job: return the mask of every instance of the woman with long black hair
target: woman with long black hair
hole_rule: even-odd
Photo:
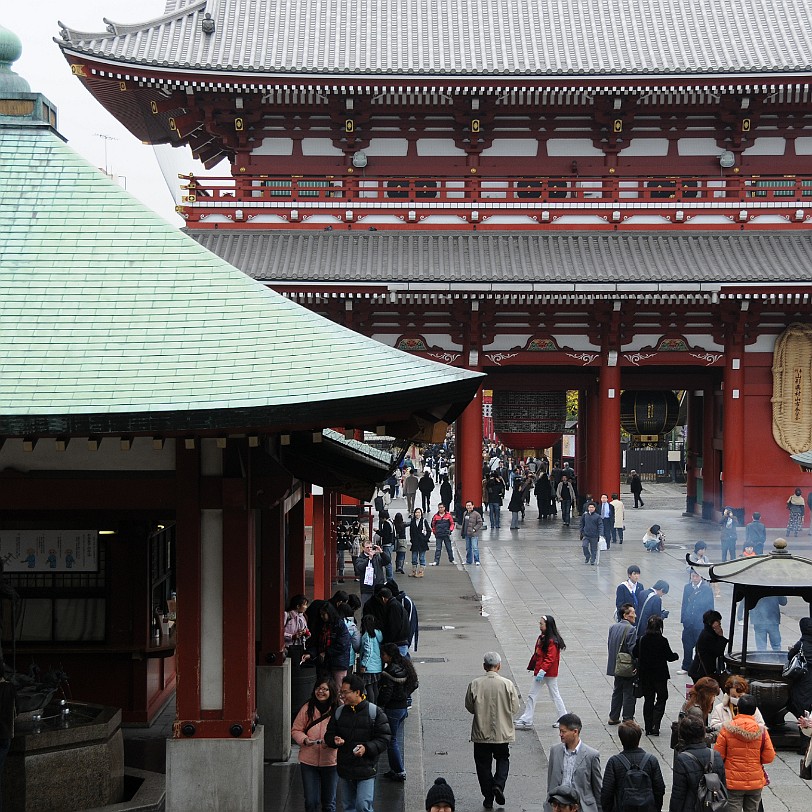
[[[429,542],[431,535],[431,527],[421,508],[415,508],[409,527],[412,556],[412,571],[409,577],[423,577],[426,564],[426,553],[429,549]]]
[[[554,617],[544,614],[539,621],[540,634],[535,645],[534,652],[526,670],[533,671],[534,679],[526,700],[525,712],[515,721],[516,728],[531,728],[533,724],[535,706],[542,684],[546,684],[549,694],[556,708],[556,719],[566,714],[566,709],[558,688],[558,677],[561,652],[567,647],[558,631]],[[551,726],[558,727],[557,721]]]
[[[299,758],[306,812],[335,812],[336,804],[337,772],[337,750],[326,746],[323,741],[327,725],[339,702],[338,689],[332,681],[322,680],[317,682],[309,699],[298,712],[292,726],[291,734],[293,739],[299,746]]]
[[[406,537],[406,527],[402,513],[398,512],[394,518],[396,563],[395,570],[396,573],[405,574],[403,566],[405,562],[407,546]]]

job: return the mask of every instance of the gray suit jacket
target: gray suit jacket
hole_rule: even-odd
[[[602,785],[602,775],[599,752],[581,742],[576,759],[576,763],[572,785],[577,791],[581,801],[580,808],[581,812],[602,812],[600,800]],[[551,749],[548,762],[548,792],[561,784],[563,780],[564,762],[564,753],[565,747],[563,743],[559,743]],[[544,812],[552,812],[551,805],[545,801]]]

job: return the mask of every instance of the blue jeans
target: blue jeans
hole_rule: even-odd
[[[390,563],[385,566],[387,580],[393,580],[393,566],[392,562],[394,558],[394,545],[382,545],[383,550],[389,557]]]
[[[466,563],[471,564],[475,562],[479,564],[478,536],[466,536]]]
[[[500,514],[501,504],[498,502],[488,502],[489,518],[491,527],[498,529],[500,526]]]
[[[435,563],[439,564],[444,544],[446,550],[449,562],[454,563],[451,541],[451,537],[441,535],[436,537]]]
[[[373,807],[375,784],[375,778],[373,777],[368,779],[358,780],[339,778],[339,782],[341,789],[341,794],[345,812],[374,812]]]
[[[336,767],[317,767],[300,762],[300,769],[304,793],[305,807],[305,812],[335,812],[336,806],[336,793],[338,778]]]
[[[391,736],[388,745],[387,753],[390,770],[396,773],[401,774],[405,772],[403,757],[403,742],[404,736],[402,724],[408,714],[408,708],[393,708],[385,710],[389,723]]]
[[[756,644],[756,649],[760,651],[767,651],[767,638],[769,637],[770,646],[773,651],[781,651],[781,637],[779,624],[773,622],[757,626],[754,625],[754,632]]]
[[[418,561],[420,566],[423,567],[426,565],[426,555],[425,551],[412,551],[412,567],[418,567]]]
[[[569,525],[571,520],[571,512],[572,502],[569,500],[561,500],[561,505],[562,523]]]

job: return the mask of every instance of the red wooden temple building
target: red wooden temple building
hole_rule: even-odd
[[[63,27],[58,42],[78,81],[142,141],[185,147],[209,169],[207,176],[183,175],[181,212],[191,237],[251,277],[317,313],[393,348],[487,375],[483,386],[513,405],[514,430],[539,432],[550,393],[579,392],[576,468],[584,491],[609,492],[620,486],[621,393],[639,393],[651,412],[652,394],[687,391],[687,511],[712,519],[724,505],[761,513],[770,527],[786,522],[785,499],[806,475],[789,456],[812,450],[812,39],[805,0],[743,0],[733,13],[728,2],[674,3],[669,0],[594,0],[565,4],[543,0],[484,0],[478,4],[409,0],[167,0],[163,15],[143,23],[112,23],[96,34]],[[479,499],[483,401],[477,395],[457,421],[457,468],[464,498]]]

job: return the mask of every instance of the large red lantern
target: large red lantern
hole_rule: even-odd
[[[493,415],[494,429],[500,441],[511,449],[543,449],[551,447],[562,438],[566,422],[566,392],[519,392],[495,390],[493,396]]]

